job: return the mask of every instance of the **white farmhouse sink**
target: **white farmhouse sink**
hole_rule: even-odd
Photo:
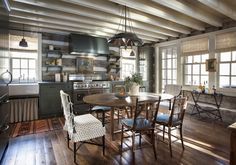
[[[10,96],[21,95],[32,95],[39,94],[39,87],[38,83],[34,83],[30,84],[10,84],[9,87],[9,94]]]

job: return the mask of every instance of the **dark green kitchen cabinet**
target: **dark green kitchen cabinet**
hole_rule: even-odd
[[[68,82],[69,83],[65,83],[61,82],[62,83],[39,83],[39,118],[47,118],[51,117],[62,116],[63,115],[63,111],[61,107],[60,90],[62,90],[67,93],[70,94],[72,93],[72,83]]]

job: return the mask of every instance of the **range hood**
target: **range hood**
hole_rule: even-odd
[[[101,55],[105,55],[109,54],[109,50],[108,43],[106,38],[101,38],[87,35],[77,34],[71,34],[70,37],[70,43],[69,47],[70,51],[70,54],[87,55],[96,55],[100,54]]]

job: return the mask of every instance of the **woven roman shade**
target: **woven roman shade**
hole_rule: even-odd
[[[229,33],[225,33],[216,35],[215,46],[216,52],[220,52],[231,51],[236,50],[236,32],[227,32]]]
[[[182,55],[186,56],[187,55],[191,55],[204,54],[209,52],[209,41],[207,37],[203,38],[202,38],[186,41],[182,42]]]

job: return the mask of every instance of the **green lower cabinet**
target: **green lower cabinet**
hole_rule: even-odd
[[[61,106],[60,91],[61,90],[62,90],[67,93],[70,94],[72,93],[72,83],[40,83],[39,86],[39,118],[45,118],[61,116],[63,115],[63,111]]]

